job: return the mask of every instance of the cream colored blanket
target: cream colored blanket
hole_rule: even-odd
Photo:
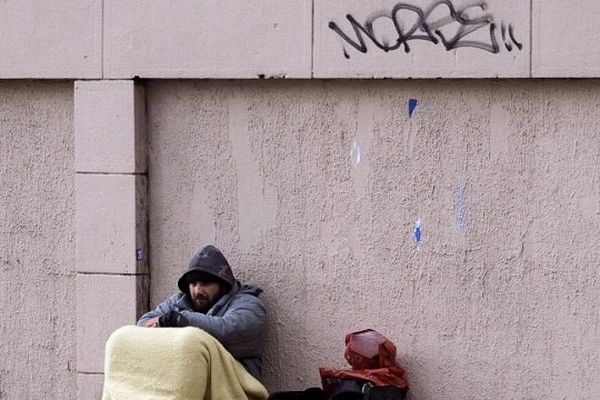
[[[222,400],[267,399],[268,393],[262,384],[246,371],[220,343],[210,335],[197,328],[145,328],[134,326],[126,326],[117,330],[111,335],[106,344],[105,373],[103,400]]]

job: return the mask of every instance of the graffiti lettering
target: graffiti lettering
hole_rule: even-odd
[[[463,47],[468,47],[482,50],[495,54],[500,52],[500,46],[496,37],[497,24],[492,15],[486,12],[488,7],[486,1],[478,1],[473,4],[459,8],[455,7],[451,0],[437,0],[425,10],[417,6],[400,2],[395,5],[390,11],[385,10],[375,12],[369,16],[363,24],[357,21],[355,17],[350,14],[345,15],[354,32],[355,40],[341,29],[334,21],[330,21],[328,26],[353,48],[362,53],[368,53],[367,43],[365,36],[378,48],[386,52],[393,51],[403,47],[405,52],[409,53],[411,49],[409,42],[415,40],[429,41],[437,46],[440,42],[447,51]],[[502,41],[509,52],[513,50],[513,44],[520,51],[524,46],[515,39],[514,29],[511,24],[506,25],[502,22],[500,26]],[[486,32],[489,28],[489,40],[474,40],[473,35],[478,31]],[[455,23],[459,26],[454,34],[443,33],[442,29]],[[391,24],[394,41],[384,37],[381,32],[385,30],[386,24],[389,30]],[[344,48],[344,57],[350,58],[348,52]],[[477,16],[471,16],[476,11],[481,14]],[[375,29],[376,23],[379,28]]]

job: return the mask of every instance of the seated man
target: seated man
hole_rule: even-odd
[[[242,364],[245,369],[256,378],[260,380],[263,347],[262,340],[266,315],[263,303],[257,296],[262,292],[258,287],[242,285],[235,278],[228,262],[220,250],[210,245],[203,248],[191,258],[188,269],[178,281],[179,293],[175,294],[157,306],[155,310],[144,314],[137,323],[138,326],[151,327],[181,327],[190,326],[199,328],[216,338],[231,355]]]

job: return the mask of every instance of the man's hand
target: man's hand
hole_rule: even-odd
[[[159,317],[154,317],[146,322],[144,325],[144,327],[154,328],[159,326]]]
[[[158,319],[158,323],[160,327],[184,327],[189,325],[189,321],[183,315],[178,312],[174,311],[170,311],[169,313],[161,315]]]

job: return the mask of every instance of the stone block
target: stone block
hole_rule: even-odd
[[[314,15],[314,78],[489,78],[498,77],[528,77],[530,72],[530,4],[521,0],[491,0],[484,6],[460,0],[454,0],[449,2],[408,0],[401,2],[394,0],[383,0],[375,3],[355,0],[339,2],[316,0]]]
[[[104,374],[83,374],[79,373],[77,376],[78,396],[77,397],[78,400],[102,400],[102,395],[104,379]]]
[[[75,83],[74,125],[75,135],[75,167],[77,172],[126,173],[142,173],[146,171],[145,119],[144,92],[143,86],[132,81],[108,81],[79,81]]]
[[[102,70],[102,0],[46,0],[44,1],[0,1],[0,55],[0,78],[41,78],[45,79],[54,78],[94,79],[101,78]]]
[[[147,193],[147,177],[136,175],[76,174],[76,267],[78,272],[99,273],[146,273],[148,269],[147,256],[147,213],[146,209]]]
[[[107,78],[131,78],[137,76],[144,78],[250,78],[267,77],[308,78],[311,73],[311,1],[250,0],[218,1],[180,1],[175,3],[155,0],[135,0],[131,1],[105,0],[104,73]]]
[[[104,369],[104,348],[106,340],[114,330],[124,325],[135,324],[141,313],[147,309],[148,299],[148,285],[149,281],[147,275],[111,275],[77,274],[76,282],[77,298],[77,364],[78,372],[89,373],[102,373]]]
[[[567,2],[556,0],[533,0],[532,45],[533,49],[532,58],[532,77],[600,77],[600,47],[597,42],[600,34],[600,25],[596,22],[600,12],[600,3],[592,0]]]

